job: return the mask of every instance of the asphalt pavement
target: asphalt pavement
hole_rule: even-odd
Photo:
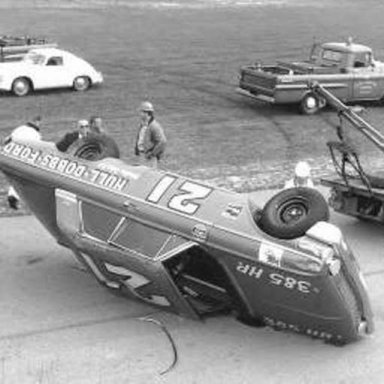
[[[340,226],[361,265],[366,278],[375,316],[376,331],[373,335],[343,347],[336,347],[297,334],[274,331],[268,328],[251,328],[225,316],[207,319],[202,323],[159,311],[145,304],[117,297],[104,289],[86,272],[67,249],[60,247],[33,216],[1,218],[0,241],[2,251],[0,255],[0,384],[43,383],[209,383],[382,383],[384,379],[384,227],[332,213],[331,222]],[[254,196],[261,202],[265,201],[274,191],[259,191]]]

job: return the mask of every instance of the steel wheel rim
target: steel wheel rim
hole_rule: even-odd
[[[307,216],[308,212],[307,205],[304,200],[300,199],[295,199],[297,200],[287,202],[280,207],[278,211],[278,215],[281,221],[285,224],[297,223],[299,221],[303,218]]]

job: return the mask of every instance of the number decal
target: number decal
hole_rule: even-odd
[[[191,182],[186,181],[179,187],[177,192],[168,200],[168,207],[177,211],[191,215],[195,214],[200,207],[200,203],[195,201],[198,199],[204,199],[212,192],[212,188]],[[153,203],[158,203],[162,197],[170,187],[177,179],[173,176],[165,175],[151,192],[146,199]]]
[[[304,293],[310,293],[311,284],[309,282],[305,281],[298,281],[298,290]]]
[[[144,295],[138,291],[142,288],[151,283],[151,281],[144,276],[128,269],[124,267],[118,266],[104,262],[104,265],[108,271],[119,276],[122,282],[129,290],[133,295],[145,301],[161,306],[170,306],[169,302],[165,296],[155,295],[152,294]]]
[[[289,276],[285,277],[279,274],[275,273],[272,273],[269,275],[270,279],[270,283],[276,285],[280,285],[284,287],[285,288],[292,290],[292,289],[296,289],[301,292],[306,294],[311,293],[311,283],[307,281],[301,280],[297,280],[294,278]]]
[[[168,189],[174,182],[176,179],[176,177],[171,177],[173,176],[165,175],[155,187],[152,191],[147,198],[147,200],[154,203],[158,203],[161,198]]]
[[[192,215],[197,211],[200,206],[201,205],[193,200],[198,199],[202,199],[207,197],[210,193],[212,189],[208,187],[193,183],[189,182],[185,182],[179,189],[181,191],[186,193],[176,195],[172,197],[168,204],[170,208]]]

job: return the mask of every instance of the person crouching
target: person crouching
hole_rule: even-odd
[[[299,161],[296,166],[294,173],[294,177],[286,182],[284,188],[285,189],[297,187],[301,187],[314,188],[314,184],[311,178],[311,168],[308,163],[304,161]]]

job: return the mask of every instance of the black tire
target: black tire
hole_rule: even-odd
[[[314,93],[310,92],[309,92],[304,95],[304,96],[301,101],[300,106],[300,110],[302,114],[308,115],[312,115],[316,113],[320,110],[321,106],[320,100],[319,99]]]
[[[120,155],[118,147],[115,141],[111,138],[106,135],[94,135],[90,134],[85,138],[77,141],[68,149],[68,153],[76,157],[88,160],[94,161],[109,157],[114,158],[120,158]]]
[[[306,231],[318,221],[328,221],[329,217],[329,208],[326,201],[320,192],[312,188],[297,187],[284,190],[272,197],[265,205],[257,222],[258,226],[266,233],[277,238],[284,239],[292,239],[304,235]]]
[[[30,80],[24,77],[19,77],[14,80],[12,84],[12,92],[17,96],[19,97],[26,96],[30,91],[32,89]]]
[[[85,76],[78,76],[80,77],[76,77],[73,82],[73,87],[75,91],[81,92],[85,91],[89,89],[91,85],[91,81],[89,77]]]

